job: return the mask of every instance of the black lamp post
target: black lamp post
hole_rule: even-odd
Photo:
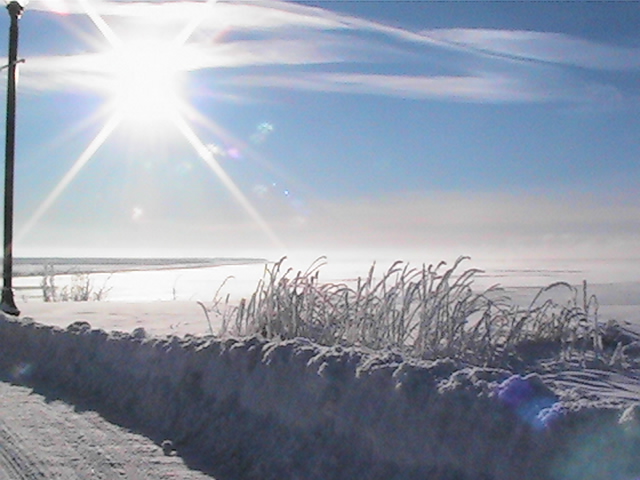
[[[16,74],[18,39],[18,21],[24,9],[24,4],[16,0],[7,2],[7,8],[11,20],[9,38],[7,99],[6,122],[5,166],[4,209],[4,250],[3,273],[3,284],[0,308],[3,312],[13,315],[19,315],[19,311],[15,304],[12,285],[12,258],[13,224],[14,159],[15,145],[15,122],[16,100]]]

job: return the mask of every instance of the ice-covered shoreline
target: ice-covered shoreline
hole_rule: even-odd
[[[352,348],[320,347],[302,339],[274,343],[260,338],[149,337],[140,329],[130,334],[92,329],[87,323],[74,323],[66,329],[2,317],[0,321],[0,369],[12,381],[52,387],[71,397],[87,399],[93,408],[117,413],[145,434],[174,441],[179,451],[197,452],[219,478],[272,479],[470,479],[513,480],[597,479],[634,480],[640,473],[640,406],[628,397],[617,395],[615,388],[583,391],[573,387],[588,387],[581,369],[563,383],[547,381],[544,376],[470,366],[447,360],[431,362],[407,360],[393,353],[371,354]],[[593,369],[589,372],[594,383],[607,378]],[[625,377],[629,387],[638,379],[637,372]]]
[[[238,258],[170,257],[141,258],[93,257],[19,257],[14,259],[14,265],[13,272],[15,277],[25,277],[40,276],[48,274],[64,275],[123,272],[151,270],[202,268],[207,267],[255,264],[265,264],[267,260],[259,258]]]

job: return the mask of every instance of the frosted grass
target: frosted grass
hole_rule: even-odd
[[[464,270],[460,267],[468,257],[460,257],[448,268],[446,262],[416,268],[400,261],[394,262],[387,271],[378,276],[373,263],[367,275],[350,282],[320,282],[320,271],[327,261],[321,256],[304,272],[285,267],[285,258],[267,267],[253,294],[232,306],[217,296],[210,310],[202,304],[204,311],[217,312],[223,316],[222,333],[243,336],[260,334],[269,339],[288,339],[304,337],[322,345],[355,346],[376,351],[390,350],[421,359],[454,358],[482,365],[501,365],[522,354],[524,345],[559,345],[558,355],[565,360],[578,357],[584,362],[588,358],[600,358],[603,354],[601,328],[599,324],[597,298],[588,295],[586,281],[581,292],[566,282],[556,282],[542,289],[526,308],[514,305],[499,287],[494,286],[476,291],[473,282],[482,271],[474,268]]]

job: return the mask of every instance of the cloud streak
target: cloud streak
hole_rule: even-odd
[[[441,41],[450,45],[488,55],[519,61],[531,61],[575,66],[589,69],[606,70],[640,70],[640,48],[606,45],[557,33],[476,29],[442,29],[423,32],[426,37]]]
[[[337,73],[317,73],[319,74],[255,75],[239,75],[234,77],[233,83],[237,85],[298,89],[325,92],[334,92],[391,96],[418,99],[438,99],[465,102],[491,102],[495,103],[516,102],[534,102],[568,100],[578,97],[575,88],[570,92],[563,89],[558,85],[540,84],[525,78],[514,78],[506,75],[489,73],[476,76],[422,76]],[[595,93],[590,90],[581,92],[585,95]]]
[[[622,89],[609,79],[584,78],[571,69],[575,67],[597,71],[640,71],[640,48],[606,45],[557,33],[475,29],[449,29],[413,31],[319,8],[281,1],[241,2],[190,1],[184,2],[136,2],[99,0],[90,3],[93,14],[103,16],[115,33],[124,38],[131,32],[153,30],[183,35],[182,70],[235,69],[264,66],[281,68],[262,75],[252,75],[239,70],[233,84],[254,88],[267,87],[290,88],[313,91],[369,94],[420,99],[438,99],[475,102],[545,102],[610,103],[625,95]],[[108,63],[100,66],[101,51],[78,55],[34,56],[24,70],[24,85],[39,90],[66,90],[70,86],[98,90],[103,89],[101,75],[108,74]],[[70,15],[84,15],[87,11],[87,0],[33,0],[29,9],[60,12]],[[403,57],[404,70],[389,72],[389,65],[398,62]],[[324,65],[323,70],[305,71],[310,65]]]

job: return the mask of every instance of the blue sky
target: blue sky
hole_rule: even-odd
[[[640,154],[640,2],[333,1],[329,2],[171,2],[31,0],[20,22],[20,65],[16,167],[16,254],[256,255],[270,257],[301,250],[318,255],[341,251],[428,261],[464,254],[477,258],[574,258],[619,259],[640,258],[639,158]],[[0,17],[0,31],[9,29],[7,15]],[[140,110],[158,114],[138,116]]]

